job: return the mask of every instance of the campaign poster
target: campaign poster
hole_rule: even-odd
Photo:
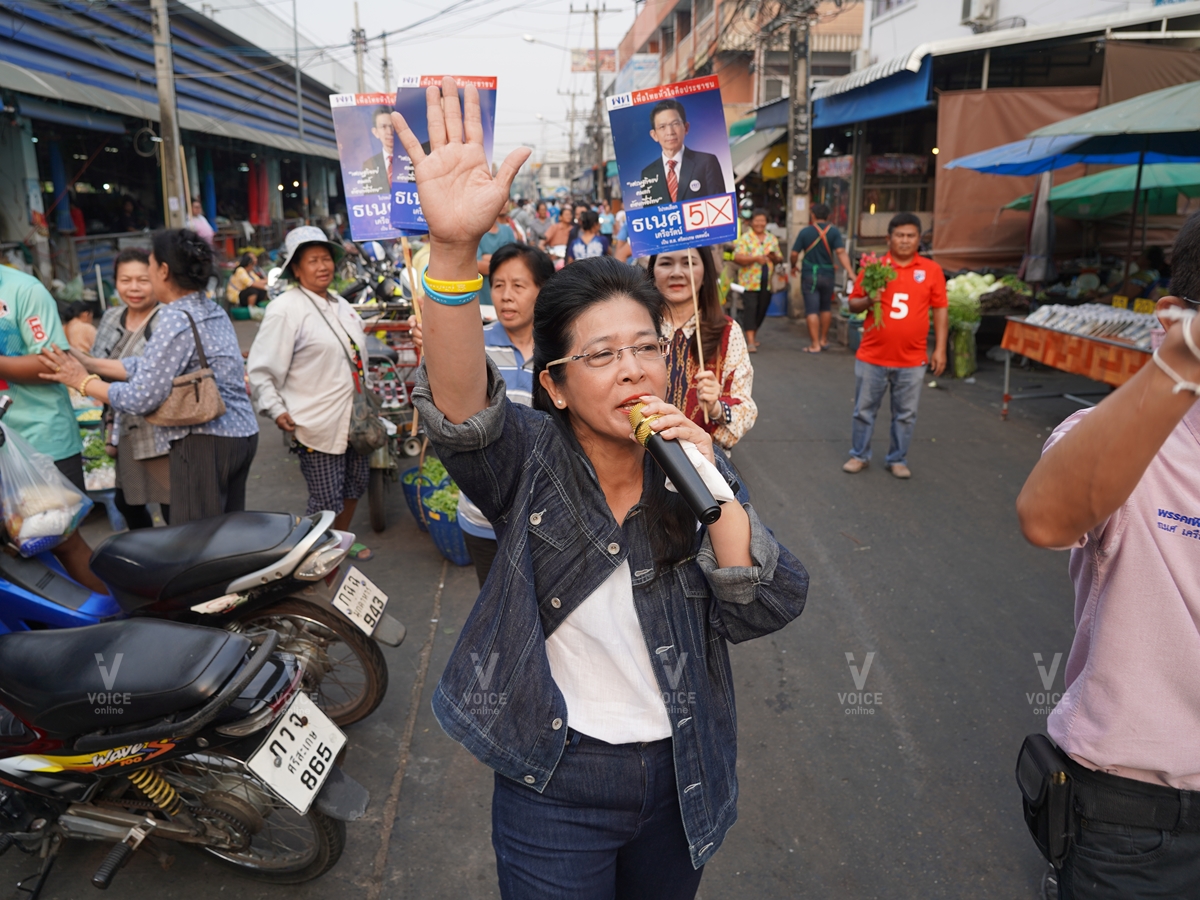
[[[390,170],[392,197],[391,224],[407,234],[427,234],[428,227],[420,206],[412,163],[400,141],[395,140]],[[430,150],[427,117],[426,89],[431,86],[440,87],[445,75],[413,75],[400,78],[394,101],[394,109],[402,115],[427,154]],[[479,92],[480,109],[484,135],[484,149],[488,164],[492,164],[495,120],[496,77],[455,76],[454,80],[459,87],[459,100],[462,104],[464,85],[473,84]]]
[[[632,251],[637,256],[733,241],[737,238],[736,206],[732,163],[717,76],[710,76],[611,96],[607,103]]]
[[[339,94],[329,96],[331,105],[352,239],[357,242],[372,240],[388,240],[398,238],[401,234],[392,226],[390,176],[389,170],[394,145],[398,144],[390,120],[393,102],[392,94]]]

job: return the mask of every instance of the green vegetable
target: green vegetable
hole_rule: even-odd
[[[456,517],[457,509],[460,491],[452,482],[450,486],[442,488],[425,497],[423,501],[426,508],[444,515],[453,521]]]
[[[91,472],[101,469],[115,466],[115,460],[106,453],[102,431],[94,429],[81,429],[81,436],[83,440],[83,449],[82,453],[85,472]]]
[[[404,484],[412,484],[416,478],[418,474],[422,475],[435,485],[440,484],[447,476],[447,472],[443,464],[436,458],[428,457],[425,461],[419,472],[415,469],[405,472],[404,479]]]

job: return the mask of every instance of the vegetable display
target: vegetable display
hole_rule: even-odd
[[[447,472],[443,464],[437,458],[427,457],[420,470],[412,469],[404,474],[404,483],[409,484],[413,483],[419,474],[425,477],[434,485],[440,484],[447,476]]]
[[[890,282],[897,277],[897,273],[889,263],[872,253],[864,253],[860,259],[861,281],[861,287],[873,302],[872,313],[872,324],[867,328],[884,328],[884,321],[881,300],[882,292]]]
[[[453,521],[456,517],[460,491],[452,481],[449,486],[441,488],[425,498],[423,502],[427,509],[443,514]]]

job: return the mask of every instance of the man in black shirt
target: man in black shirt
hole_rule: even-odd
[[[835,257],[847,274],[849,283],[853,283],[855,276],[839,228],[827,222],[831,211],[826,204],[814,204],[811,211],[811,224],[801,230],[793,246],[790,258],[794,272],[802,255],[801,289],[804,299],[807,323],[811,344],[804,352],[817,353],[828,345],[828,335],[831,323],[831,306],[834,289]]]

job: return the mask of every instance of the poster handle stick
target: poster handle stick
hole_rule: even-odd
[[[692,252],[689,248],[687,252],[689,275],[695,322],[695,336],[699,366],[698,371],[703,371],[704,365],[703,350],[701,336],[701,319],[698,304],[698,297],[694,277]],[[701,402],[701,407],[706,425],[710,422],[707,407]]]
[[[401,245],[406,268],[409,277],[410,289],[413,299],[413,309],[417,326],[421,327],[422,321],[421,305],[418,300],[418,281],[412,263],[411,247],[406,236],[401,236]],[[410,436],[416,437],[418,428],[419,412],[414,406]]]
[[[409,277],[410,289],[413,299],[413,310],[417,325],[422,327],[422,319],[421,306],[418,301],[419,283],[413,268],[411,248],[406,236],[401,236],[400,240],[406,269]]]

